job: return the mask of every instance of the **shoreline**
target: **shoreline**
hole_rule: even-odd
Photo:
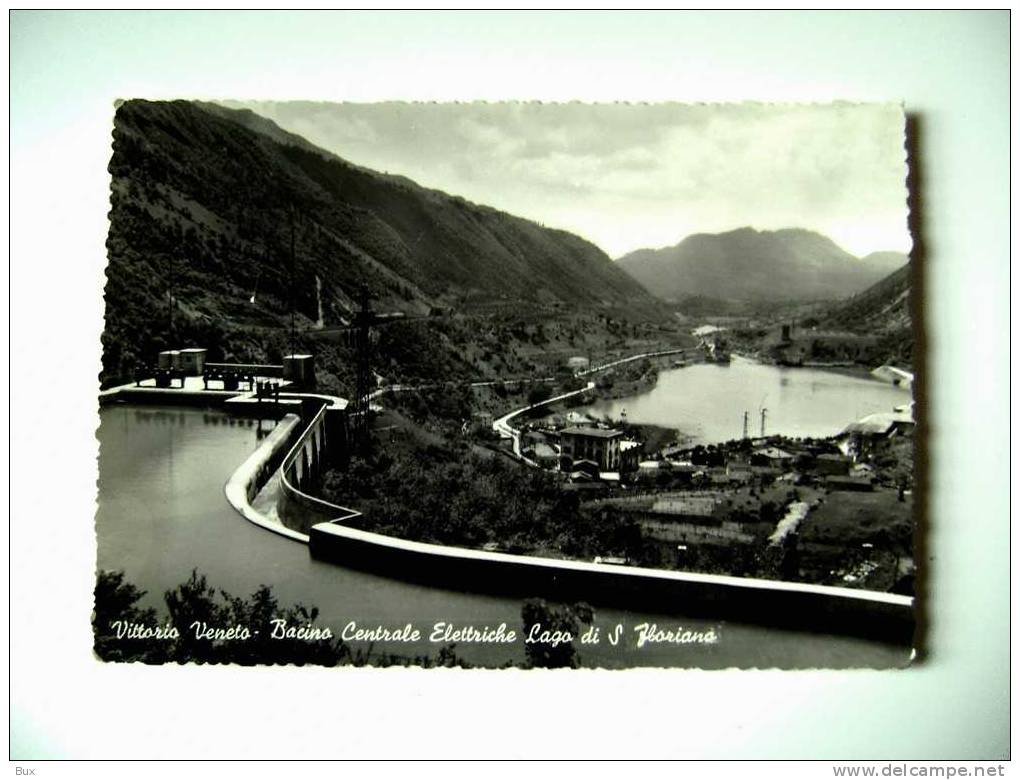
[[[608,388],[595,387],[591,394],[591,400],[576,409],[599,419],[606,418],[619,423],[620,419],[611,415],[609,410],[592,411],[593,406],[606,403],[617,403],[634,399],[654,390],[662,373],[668,371],[680,371],[701,364],[714,364],[710,361],[700,357],[689,361],[683,366],[652,366],[652,370],[643,381],[629,382],[626,388],[615,386]],[[744,363],[773,368],[779,371],[813,370],[853,379],[862,379],[883,387],[898,387],[893,383],[885,381],[873,374],[875,368],[860,364],[850,365],[819,365],[783,366],[740,353],[732,353],[733,364]],[[697,436],[686,432],[681,428],[661,422],[646,422],[627,419],[626,424],[631,427],[673,431],[677,443],[683,446],[694,446],[699,443],[706,446],[721,444],[739,437],[734,436],[726,439],[701,441]],[[913,401],[913,391],[898,385],[909,397]],[[770,435],[793,437],[790,433],[774,432]],[[838,432],[819,436],[819,438],[833,438]],[[851,417],[845,424],[849,425],[856,421]]]

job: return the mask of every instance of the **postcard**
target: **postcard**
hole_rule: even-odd
[[[100,408],[94,651],[106,662],[349,665],[484,668],[900,668],[910,663],[915,646],[916,421],[913,391],[920,302],[912,297],[904,110],[899,104],[659,104],[198,102],[126,99],[114,109]]]

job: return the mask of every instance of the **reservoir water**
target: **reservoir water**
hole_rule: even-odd
[[[597,402],[581,410],[598,417],[608,416],[617,420],[625,411],[628,422],[674,428],[692,443],[716,443],[742,437],[744,411],[748,413],[750,435],[760,434],[761,410],[766,409],[766,434],[781,434],[793,437],[823,437],[838,434],[850,423],[868,414],[891,411],[895,407],[912,401],[911,391],[867,377],[809,368],[787,368],[760,364],[735,357],[729,365],[703,363],[662,371],[653,389],[631,397]]]
[[[228,504],[224,495],[224,482],[260,441],[259,423],[216,411],[113,405],[101,410],[98,507],[96,522],[99,568],[125,571],[127,580],[148,592],[142,605],[154,606],[165,616],[163,593],[188,579],[193,568],[206,575],[211,586],[239,596],[249,595],[261,584],[270,585],[282,606],[300,603],[320,609],[319,625],[329,626],[337,635],[351,619],[363,627],[399,628],[410,622],[422,631],[423,640],[416,644],[375,645],[377,649],[409,656],[437,653],[441,645],[427,642],[434,623],[495,627],[504,622],[519,635],[513,645],[457,645],[457,653],[472,663],[493,666],[522,661],[521,601],[418,586],[313,560],[305,546],[250,524]],[[772,630],[765,628],[595,608],[595,622],[604,636],[618,623],[625,628],[621,644],[578,645],[583,665],[611,668],[634,666],[743,667],[886,667],[906,664],[909,649],[868,640]],[[713,645],[636,645],[634,626],[653,621],[661,628],[714,629],[720,640]]]

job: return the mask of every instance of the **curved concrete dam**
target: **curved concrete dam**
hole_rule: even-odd
[[[148,592],[143,603],[166,613],[161,594],[186,580],[194,568],[207,576],[210,585],[240,596],[250,595],[260,584],[270,585],[281,605],[301,604],[320,608],[319,625],[328,625],[337,636],[351,620],[361,628],[399,629],[409,622],[423,633],[419,643],[374,643],[377,650],[407,656],[436,655],[443,644],[428,641],[436,623],[494,629],[502,623],[519,634],[513,644],[457,644],[456,654],[477,665],[498,666],[524,660],[520,598],[474,594],[404,582],[312,559],[306,546],[250,524],[228,504],[224,494],[225,483],[274,423],[237,418],[220,411],[115,404],[101,409],[99,501],[97,515],[98,567],[125,571],[127,580]],[[735,623],[605,608],[595,605],[595,622],[604,637],[598,645],[575,644],[585,667],[676,666],[709,668],[744,667],[898,667],[909,661],[909,647],[864,639],[766,628]],[[714,631],[718,638],[711,644],[636,643],[638,626],[654,623],[665,630]],[[618,624],[624,627],[620,643],[614,647],[604,638]],[[366,648],[369,643],[349,642],[355,648]]]

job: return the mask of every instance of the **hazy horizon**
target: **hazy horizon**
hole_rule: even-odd
[[[904,111],[898,104],[733,104],[351,103],[230,100],[221,104],[248,108],[354,164],[413,179],[416,183],[583,236],[615,259],[635,250],[669,247],[696,233],[721,233],[747,226],[761,231],[800,228],[819,232],[856,256],[882,251],[909,252]]]

